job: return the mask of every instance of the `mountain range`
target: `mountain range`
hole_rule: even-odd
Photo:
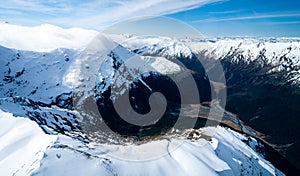
[[[100,34],[109,39],[107,51],[99,46],[102,53],[93,52],[90,41],[101,35],[95,31],[80,29],[63,29],[49,24],[36,27],[26,27],[0,23],[0,115],[1,124],[0,169],[1,173],[20,175],[57,175],[57,173],[94,175],[98,173],[105,175],[136,175],[141,173],[189,175],[291,175],[299,172],[299,142],[298,125],[300,94],[299,88],[300,74],[300,38],[187,38],[149,37],[143,36]],[[151,111],[147,100],[153,92],[162,92],[165,96],[167,105],[162,119],[157,121],[152,125],[141,127],[128,123],[121,118],[114,108],[114,101],[129,92],[129,100],[133,110],[141,114]],[[180,106],[180,94],[173,81],[162,75],[174,75],[182,84],[187,78],[185,71],[191,72],[198,88],[200,102],[193,101],[193,95],[188,95],[186,106]],[[227,83],[219,88],[209,82],[206,67],[200,65],[213,60],[221,62]],[[226,104],[225,109],[214,115],[216,118],[224,113],[224,117],[220,122],[207,118],[213,103],[211,97],[216,89],[227,92],[226,102],[218,102]],[[181,116],[185,117],[178,129],[173,126]],[[185,123],[196,120],[194,127],[185,127]],[[164,101],[159,97],[154,100],[160,106]],[[195,117],[190,114],[199,109],[200,113]],[[88,86],[94,88],[94,92],[86,91]],[[137,56],[138,61],[126,63]],[[89,128],[96,124],[97,129]],[[184,64],[185,68],[181,67],[180,63]],[[81,112],[84,107],[87,112]],[[146,67],[143,63],[151,66]]]

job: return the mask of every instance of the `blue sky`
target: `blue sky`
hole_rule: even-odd
[[[6,1],[2,1],[0,5],[0,21],[7,21],[10,23],[31,26],[47,23],[57,25],[63,27],[79,27],[91,29],[95,29],[100,31],[115,23],[129,18],[147,15],[163,15],[183,21],[199,30],[205,36],[292,36],[300,37],[300,0],[153,0],[149,1],[141,0],[129,0],[131,1],[118,0],[114,1],[108,0],[11,0]]]
[[[180,19],[195,27],[204,34],[213,36],[217,34],[217,36],[296,36],[300,36],[300,0],[229,0],[222,2],[209,4],[202,7],[169,15],[171,17]]]

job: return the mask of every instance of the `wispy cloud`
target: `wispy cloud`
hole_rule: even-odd
[[[135,1],[125,2],[127,3],[121,2],[118,5],[114,4],[113,7],[105,8],[100,10],[92,15],[90,15],[85,18],[79,18],[78,20],[72,21],[72,24],[76,26],[86,23],[87,25],[89,24],[102,25],[106,25],[112,22],[115,22],[133,17],[148,15],[164,15],[195,8],[210,3],[219,1],[221,0],[188,0],[184,1],[180,0],[171,0],[173,1],[165,0],[153,0],[149,1],[139,0],[133,0]],[[93,6],[95,4],[90,4]]]
[[[227,14],[232,14],[239,13],[245,10],[239,9],[241,10],[236,10],[222,11],[208,12],[209,14],[220,15],[218,14],[222,15]]]
[[[88,1],[80,0],[46,0],[42,1],[36,0],[12,0],[0,2],[0,11],[5,10],[10,12],[7,15],[0,17],[0,19],[7,21],[18,18],[19,22],[23,18],[25,22],[31,19],[33,24],[36,21],[50,23],[58,25],[91,28],[98,29],[111,24],[115,22],[133,17],[149,15],[164,15],[196,8],[204,5],[216,2],[225,1],[223,0],[153,0],[149,1],[141,0],[128,0],[130,1],[118,0],[114,1],[108,0],[92,0]],[[15,10],[16,15],[12,15]],[[24,16],[18,14],[22,12]]]
[[[268,14],[260,14],[245,16],[231,17],[225,18],[221,18],[215,19],[213,18],[211,19],[197,20],[191,22],[195,23],[207,23],[214,22],[231,21],[236,21],[247,20],[264,19],[276,18],[287,17],[300,17],[300,12],[295,12],[291,13],[286,13]]]
[[[263,24],[277,25],[283,25],[296,24],[300,24],[300,21],[282,21],[278,22],[268,22]]]
[[[66,12],[70,11],[72,7],[71,7],[67,5],[67,1],[65,0],[60,1],[56,0],[50,1],[52,0],[37,1],[39,0],[11,0],[9,1],[5,1],[1,2],[0,7],[1,10],[5,9],[8,10],[15,11],[16,13],[22,11],[20,12],[37,13],[43,13],[48,14],[46,13],[52,14]]]

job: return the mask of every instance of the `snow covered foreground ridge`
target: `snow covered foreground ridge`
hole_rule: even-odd
[[[162,157],[152,160],[140,162],[136,162],[121,160],[111,156],[110,153],[117,152],[124,155],[132,154],[141,155],[133,152],[143,150],[136,150],[136,148],[143,148],[148,152],[154,149],[153,146],[162,145],[166,146],[165,150],[169,150],[167,146],[176,141],[171,141],[161,140],[139,145],[120,147],[111,145],[94,146],[91,144],[85,144],[63,135],[47,135],[42,132],[37,125],[28,119],[20,117],[15,117],[8,113],[0,111],[0,131],[1,137],[0,154],[1,158],[0,163],[0,170],[3,175],[61,175],[133,175],[147,174],[154,175],[216,175],[284,175],[275,168],[241,140],[249,141],[250,146],[254,147],[259,144],[252,138],[246,137],[223,127],[217,127],[215,136],[208,140],[201,137],[202,134],[209,135],[213,127],[201,129],[197,140],[193,141],[185,140],[182,146]]]
[[[14,117],[11,113],[6,113],[0,110],[0,171],[1,175],[5,175],[7,176],[11,175],[22,176],[31,174],[35,169],[39,167],[40,161],[44,157],[44,153],[47,148],[56,140],[56,136],[53,136],[45,134],[36,123],[26,118],[20,117]]]

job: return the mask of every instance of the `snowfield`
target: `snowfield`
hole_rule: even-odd
[[[59,48],[81,49],[86,46],[98,33],[98,32],[91,30],[87,30],[76,28],[64,29],[54,25],[46,24],[40,26],[32,27],[27,27],[4,23],[0,23],[0,45],[11,48],[22,50],[35,51],[39,52],[50,51]]]
[[[46,135],[37,124],[27,118],[19,117],[15,117],[10,113],[6,113],[0,110],[0,171],[1,175],[7,175],[5,176],[14,175],[19,176],[30,175],[35,169],[39,167],[40,161],[44,156],[45,150],[56,140],[56,136]]]
[[[167,146],[174,144],[179,141],[155,141],[141,145],[113,146],[107,145],[93,146],[93,144],[85,144],[65,136],[61,135],[47,135],[42,132],[38,125],[28,119],[20,117],[15,117],[8,113],[0,111],[0,132],[1,136],[0,155],[1,156],[0,169],[1,173],[5,175],[29,175],[34,171],[33,175],[139,175],[155,175],[159,174],[170,175],[235,175],[238,173],[248,175],[284,175],[275,168],[241,140],[255,140],[244,136],[223,127],[210,127],[199,130],[201,134],[209,135],[213,132],[215,135],[208,141],[200,136],[199,139],[192,141],[188,140],[184,140],[180,146],[169,151]],[[143,152],[147,152],[148,156],[155,152],[156,146],[166,146],[164,155],[150,160],[145,160],[142,156]],[[114,157],[122,155],[128,157],[133,156],[140,157],[139,160],[129,160],[121,159]]]
[[[260,175],[284,175],[250,147],[240,140],[249,140],[257,146],[256,140],[239,134],[229,129],[221,127],[209,127],[201,129],[198,136],[193,141],[185,139],[182,142],[175,139],[171,141],[161,140],[139,145],[134,144],[130,144],[123,146],[110,145],[106,144],[100,145],[86,144],[66,136],[62,135],[48,135],[43,132],[36,123],[26,118],[12,116],[12,114],[0,111],[0,158],[0,172],[4,175],[101,175],[156,175],[160,174],[169,175],[238,175]],[[155,156],[156,148],[165,148],[161,156]],[[212,133],[215,135],[209,140],[201,137],[201,134],[208,136]],[[169,151],[171,145],[175,145],[179,143],[181,144]],[[134,160],[124,159],[133,156]],[[156,158],[147,159],[152,155]]]
[[[67,49],[57,49],[50,52],[39,52],[25,51],[13,50],[0,46],[0,78],[1,76],[0,85],[0,97],[18,96],[22,97],[26,97],[31,99],[35,101],[39,101],[45,103],[51,103],[55,98],[58,94],[67,93],[72,91],[64,81],[64,77],[73,61],[77,57],[78,53],[73,50]],[[47,92],[47,96],[45,95],[45,91]]]
[[[161,140],[139,145],[131,144],[120,146],[104,144],[102,145],[86,144],[66,136],[62,135],[50,135],[44,134],[38,125],[28,119],[20,117],[15,117],[8,113],[0,111],[0,132],[1,136],[0,155],[1,156],[0,169],[1,173],[5,175],[92,175],[155,175],[159,174],[170,175],[257,175],[284,175],[275,168],[241,140],[250,140],[255,143],[255,139],[241,135],[229,129],[221,127],[208,127],[200,130],[200,134],[210,135],[213,131],[214,135],[210,140],[203,138],[199,135],[197,139],[179,141],[175,139],[171,141]],[[158,156],[152,155],[156,158],[147,159],[147,155],[150,156],[155,153],[158,146],[165,149],[163,155]],[[136,155],[135,160],[126,160],[125,157],[132,155]],[[181,145],[170,150],[168,146],[178,144],[180,141]]]
[[[187,46],[189,46],[194,53],[202,53],[207,56],[221,61],[227,58],[230,58],[230,62],[238,64],[240,62],[248,64],[252,62],[256,62],[261,67],[269,67],[267,74],[275,74],[279,72],[285,72],[286,78],[286,82],[291,82],[299,85],[300,79],[300,38],[222,38],[220,39],[193,39],[185,39],[184,41]]]

